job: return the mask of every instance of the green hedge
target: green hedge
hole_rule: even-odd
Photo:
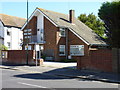
[[[67,62],[65,63],[70,62],[76,62],[76,60],[72,59],[64,59],[60,61],[63,62]]]

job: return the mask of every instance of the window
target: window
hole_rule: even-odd
[[[65,45],[60,45],[59,48],[59,54],[60,56],[64,56],[65,54]]]
[[[27,35],[27,33],[24,33],[24,35]]]
[[[84,54],[84,45],[70,45],[70,55],[75,56],[83,56]]]
[[[27,32],[28,30],[28,32],[32,30],[30,29],[25,29],[24,32]]]
[[[42,28],[41,31],[42,35],[44,31]]]
[[[7,30],[7,35],[10,36],[10,32],[8,31]]]
[[[28,46],[28,50],[32,50],[31,46],[29,44]],[[27,50],[27,46],[25,46],[25,50]]]
[[[30,31],[29,33],[24,33],[24,35],[31,35]]]
[[[10,48],[10,42],[7,42],[8,48]]]
[[[59,36],[64,37],[65,37],[65,28],[60,28],[60,31]]]
[[[31,38],[31,36],[25,36],[25,38]]]
[[[43,37],[41,37],[41,41],[43,41]]]

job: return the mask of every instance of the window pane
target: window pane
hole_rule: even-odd
[[[59,48],[59,54],[61,55],[65,55],[65,45],[60,45]]]
[[[84,55],[84,46],[82,45],[70,45],[70,54],[73,55]]]
[[[60,36],[65,37],[65,28],[60,28]]]
[[[10,36],[10,32],[8,31],[7,30],[7,35]]]

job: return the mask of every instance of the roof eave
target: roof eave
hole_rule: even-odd
[[[21,29],[21,27],[17,26],[5,25],[3,26],[6,27],[13,27]]]
[[[88,41],[87,41],[82,37],[75,32],[75,31],[68,27],[67,28],[74,34],[85,43],[85,44],[90,45]]]
[[[110,46],[107,44],[90,44],[90,46]]]

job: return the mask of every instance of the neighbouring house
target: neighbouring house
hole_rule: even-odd
[[[42,50],[42,55],[46,57],[45,58],[46,60],[50,60],[59,61],[65,59],[71,59],[80,60],[81,57],[84,57],[89,55],[89,50],[92,48],[98,48],[98,47],[102,48],[107,46],[106,42],[100,37],[95,33],[88,27],[76,18],[74,16],[74,10],[70,10],[68,15],[52,11],[39,8],[36,8],[35,10],[29,18],[28,21],[28,25],[27,22],[24,24],[21,30],[23,30],[23,50],[26,50],[27,48],[25,47],[28,47],[28,51],[29,50],[34,50],[36,44],[39,45],[40,50],[37,54],[41,53]],[[38,57],[41,56],[40,54]],[[28,46],[25,45],[27,45],[28,42]]]
[[[0,36],[0,44],[4,44],[3,43],[4,38]]]
[[[2,44],[6,46],[6,48],[7,46],[9,50],[22,50],[22,46],[23,36],[23,31],[21,31],[21,27],[22,27],[26,20],[27,19],[16,17],[17,16],[12,16],[4,14],[0,14],[0,44]]]
[[[0,20],[0,44],[4,44],[4,36],[3,32],[4,28],[2,22]]]

